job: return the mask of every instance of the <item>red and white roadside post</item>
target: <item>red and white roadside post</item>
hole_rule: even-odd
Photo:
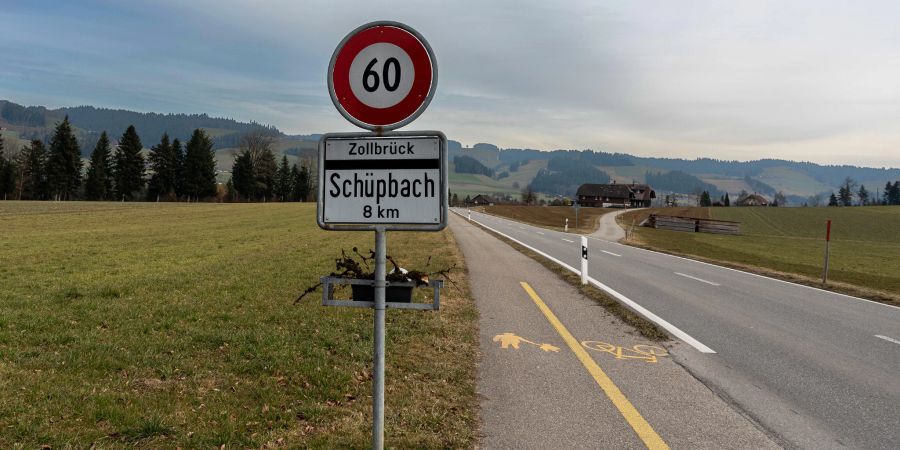
[[[828,271],[829,267],[829,248],[831,228],[831,220],[828,218],[826,228],[826,238],[824,260],[823,284],[827,284]]]

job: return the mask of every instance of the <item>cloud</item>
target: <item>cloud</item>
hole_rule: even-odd
[[[900,5],[893,2],[750,1],[730,2],[683,1],[589,2],[496,1],[426,2],[340,2],[159,0],[132,4],[94,2],[58,11],[56,4],[31,3],[0,13],[4,29],[0,50],[10,59],[29,62],[0,69],[9,85],[0,87],[13,98],[38,98],[146,110],[204,112],[269,123],[294,133],[352,130],[331,105],[325,86],[325,69],[336,44],[355,26],[381,18],[408,23],[425,35],[438,55],[440,78],[436,99],[412,127],[440,129],[462,142],[491,141],[503,147],[612,149],[646,155],[748,159],[776,157],[878,165],[900,165],[900,133],[894,131],[900,118],[900,29],[893,20],[900,15]]]

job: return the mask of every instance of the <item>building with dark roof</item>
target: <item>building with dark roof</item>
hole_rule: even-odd
[[[587,207],[650,207],[652,199],[656,198],[655,192],[647,184],[583,184],[578,188],[576,196],[579,205]]]
[[[768,206],[769,202],[766,198],[758,194],[750,194],[739,198],[736,202],[736,206]]]
[[[493,205],[499,203],[496,198],[488,195],[483,194],[479,194],[470,200],[470,203],[474,205]]]

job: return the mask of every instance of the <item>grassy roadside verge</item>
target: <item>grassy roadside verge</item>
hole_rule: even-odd
[[[325,232],[315,225],[315,204],[161,204],[0,202],[0,373],[0,448],[89,448],[266,448],[366,448],[370,447],[371,407],[372,311],[322,307],[316,295],[293,307],[297,294],[330,270],[341,249],[373,247],[374,234]],[[459,289],[447,282],[440,313],[389,310],[387,321],[386,443],[399,448],[469,448],[475,445],[478,421],[475,379],[477,310],[470,299],[466,273],[463,269],[451,275]],[[419,269],[430,255],[433,269],[464,263],[449,230],[438,233],[390,233],[387,252],[403,263]]]
[[[637,227],[625,244],[741,270],[774,278],[894,305],[900,306],[900,237],[896,231],[900,223],[900,208],[882,207],[847,208],[679,208],[678,215],[739,221],[742,225],[742,234],[738,236],[713,235],[704,233],[688,233]],[[834,224],[831,246],[831,264],[828,284],[822,283],[824,241],[822,235],[825,221],[830,218]],[[633,214],[638,222],[653,211],[644,210],[626,214],[618,223],[630,223]],[[674,208],[660,209],[660,214],[669,214]]]
[[[564,230],[565,218],[569,220],[569,231],[573,233],[590,234],[597,230],[599,223],[599,218],[606,213],[615,210],[608,208],[593,208],[583,207],[579,209],[578,218],[579,227],[575,229],[575,212],[572,207],[562,206],[536,206],[514,205],[494,205],[476,208],[478,211],[545,228],[560,231]]]
[[[600,290],[591,285],[581,285],[581,280],[579,276],[561,267],[556,263],[537,253],[475,222],[470,222],[521,253],[536,261],[568,283],[575,287],[585,296],[593,300],[613,315],[634,328],[645,338],[655,341],[666,341],[670,339],[665,330],[634,312]]]

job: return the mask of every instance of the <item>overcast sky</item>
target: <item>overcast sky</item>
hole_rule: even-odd
[[[750,160],[769,157],[820,162],[900,167],[900,1],[593,1],[589,2],[511,1],[285,1],[159,0],[141,2],[0,0],[0,98],[53,107],[85,104],[142,111],[202,113],[273,124],[289,134],[354,130],[330,103],[325,78],[328,61],[338,42],[353,28],[376,19],[406,22],[425,36],[437,55],[440,77],[436,97],[426,112],[406,129],[437,129],[467,145],[486,141],[505,148],[589,148],[651,156]]]

